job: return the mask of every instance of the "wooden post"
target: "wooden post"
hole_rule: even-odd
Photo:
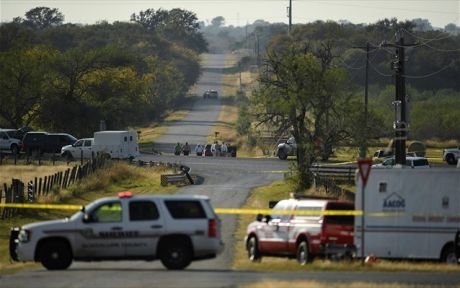
[[[39,180],[38,193],[39,197],[40,196],[42,192],[42,179],[40,176]]]
[[[34,179],[33,195],[34,199],[36,199],[37,193],[37,182],[38,180],[36,176]]]
[[[41,195],[47,195],[47,190],[46,192],[47,188],[46,190],[47,186],[48,178],[47,176],[44,177],[43,190],[43,194]]]

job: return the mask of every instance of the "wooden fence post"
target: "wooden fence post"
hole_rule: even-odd
[[[39,180],[38,195],[41,195],[42,191],[42,179],[40,176]]]

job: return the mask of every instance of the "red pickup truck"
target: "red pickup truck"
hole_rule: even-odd
[[[261,261],[262,256],[271,256],[295,258],[301,265],[305,265],[315,257],[347,257],[353,255],[355,248],[353,244],[354,215],[318,215],[297,215],[286,211],[316,211],[320,212],[326,210],[354,210],[354,204],[350,202],[327,199],[288,199],[280,201],[274,206],[270,215],[257,215],[257,220],[248,226],[245,241],[249,259],[254,262]],[[277,211],[284,211],[278,215]]]

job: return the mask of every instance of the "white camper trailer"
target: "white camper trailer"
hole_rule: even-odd
[[[425,169],[412,169],[408,167],[396,167],[389,169],[373,168],[370,172],[367,184],[365,188],[364,219],[364,256],[373,255],[382,258],[392,258],[425,259],[440,260],[446,262],[456,262],[454,243],[456,232],[460,230],[460,169],[435,168]],[[355,241],[358,257],[361,257],[361,216],[355,216]],[[357,178],[355,206],[357,210],[362,210],[361,201],[362,180]]]
[[[115,158],[124,159],[137,157],[139,154],[139,149],[137,139],[137,135],[136,131],[100,131],[94,133],[94,151],[102,152],[109,154],[111,158]]]

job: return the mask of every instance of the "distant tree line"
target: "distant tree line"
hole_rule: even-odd
[[[30,126],[39,129],[72,133],[76,136],[87,136],[98,129],[100,120],[105,120],[109,129],[121,129],[161,118],[167,110],[173,107],[183,100],[190,86],[196,83],[200,73],[199,54],[207,50],[207,43],[201,34],[195,14],[181,9],[165,10],[150,9],[131,16],[131,23],[117,22],[110,24],[106,22],[90,25],[63,24],[64,16],[58,10],[45,7],[37,7],[27,12],[24,18],[15,18],[12,22],[0,24],[0,127],[15,127]]]

